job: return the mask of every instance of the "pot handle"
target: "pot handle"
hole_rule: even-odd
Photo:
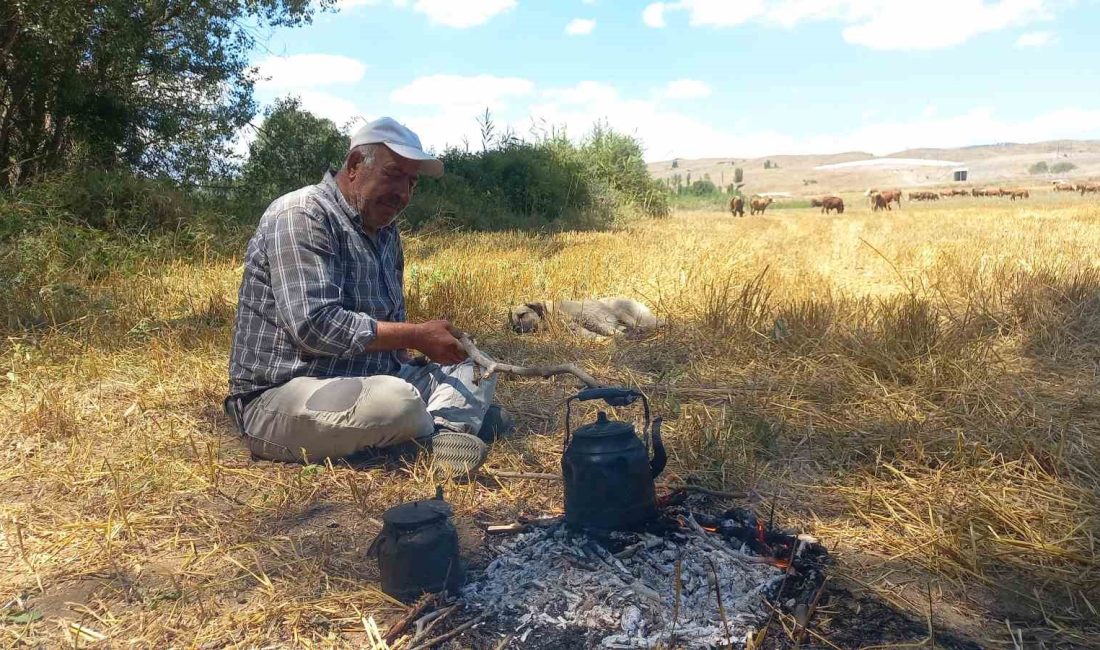
[[[642,392],[633,389],[609,387],[585,388],[566,400],[566,416],[565,421],[566,433],[563,446],[563,452],[568,446],[571,436],[570,408],[573,401],[587,401],[597,399],[601,399],[610,406],[626,406],[641,398],[643,403],[645,424],[643,434],[648,433],[651,429],[651,415],[648,400]],[[645,441],[647,456],[649,453],[650,441],[648,436]],[[660,452],[664,455],[663,445]]]
[[[382,539],[382,534],[383,533],[379,532],[372,541],[367,551],[367,555],[377,561],[380,548],[380,543]]]
[[[603,399],[609,406],[625,406],[634,402],[637,398],[642,396],[641,393],[632,389],[608,387],[587,388],[577,393],[572,399],[579,401],[587,401],[595,399]]]

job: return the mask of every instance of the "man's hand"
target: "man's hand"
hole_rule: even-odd
[[[466,359],[467,355],[458,339],[463,333],[446,320],[433,320],[416,325],[416,332],[412,347],[426,355],[433,361],[442,365],[450,365],[460,363]]]

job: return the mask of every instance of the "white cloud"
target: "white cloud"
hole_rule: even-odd
[[[1049,16],[1046,0],[1004,0],[990,4],[980,0],[926,0],[920,3],[900,2],[885,2],[874,11],[861,15],[857,23],[843,29],[843,36],[846,41],[879,50],[920,49],[933,49],[953,46],[963,43],[977,35],[1033,22]]]
[[[1030,32],[1022,34],[1017,40],[1015,44],[1017,48],[1035,47],[1043,47],[1053,42],[1054,38],[1054,32]]]
[[[332,120],[337,126],[341,128],[351,121],[374,119],[374,116],[368,116],[352,101],[324,92],[309,90],[303,90],[295,93],[300,98],[302,108],[318,116]]]
[[[506,107],[505,99],[530,94],[533,90],[534,84],[526,79],[514,77],[500,77],[484,74],[473,76],[441,75],[419,77],[408,84],[393,91],[389,99],[398,104],[458,108],[463,110],[488,108],[496,110]]]
[[[939,117],[922,117],[914,120],[887,122],[865,125],[851,131],[833,136],[817,136],[798,143],[801,150],[811,153],[822,153],[849,150],[861,150],[879,154],[884,154],[917,147],[953,147],[1000,142],[1033,142],[1069,138],[1092,138],[1100,136],[1100,109],[1064,108],[1021,120],[999,119],[991,109],[976,108],[962,114]]]
[[[293,89],[326,85],[355,83],[364,77],[366,65],[359,61],[345,56],[322,54],[301,54],[283,57],[279,56],[270,56],[256,63],[259,78],[256,84],[257,88],[282,89]]]
[[[577,18],[570,21],[565,28],[565,33],[569,35],[586,35],[591,33],[594,29],[596,25],[596,21],[592,19],[585,19]]]
[[[663,27],[665,11],[687,11],[689,24],[698,27],[731,27],[754,21],[790,27],[807,20],[835,20],[845,25],[842,34],[845,41],[877,50],[914,50],[943,48],[961,44],[980,34],[1028,24],[1053,17],[1054,0],[927,0],[918,3],[905,0],[740,0],[734,3],[723,0],[680,0],[676,2],[652,3],[643,12],[643,22],[653,27]]]
[[[787,154],[835,153],[846,151],[865,151],[880,155],[916,147],[954,147],[1006,141],[1029,142],[1055,139],[1100,137],[1100,109],[1067,108],[1021,120],[1001,119],[990,109],[976,108],[961,114],[943,115],[927,110],[912,119],[871,122],[875,114],[868,114],[855,127],[821,135],[798,136],[783,131],[740,128],[706,121],[682,111],[664,106],[659,101],[625,97],[615,86],[587,80],[570,87],[544,89],[529,108],[529,116],[562,127],[575,137],[584,134],[597,120],[606,120],[616,129],[637,135],[645,144],[647,160],[732,156],[745,157]],[[520,133],[524,119],[514,123]],[[460,128],[467,129],[468,115]]]
[[[378,5],[383,0],[336,0],[335,7],[339,10],[349,9],[361,6]]]
[[[463,29],[483,24],[492,18],[516,7],[516,0],[417,0],[412,6],[413,10],[427,16],[431,22],[441,24],[449,27]],[[352,9],[357,7],[383,4],[386,0],[336,0],[335,6],[340,10]],[[411,0],[390,0],[390,4],[399,8],[408,8]]]
[[[670,99],[693,99],[706,97],[711,94],[711,88],[704,82],[698,80],[688,79],[680,79],[669,82],[662,92],[663,96]]]
[[[663,28],[666,24],[664,16],[665,3],[659,2],[654,2],[644,8],[642,15],[643,22],[648,26],[655,28]]]
[[[516,0],[418,0],[412,8],[416,11],[426,15],[433,22],[456,28],[467,28],[483,24],[495,16],[512,9],[517,5]]]

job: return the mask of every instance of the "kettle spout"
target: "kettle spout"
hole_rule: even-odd
[[[653,422],[651,428],[651,437],[653,445],[653,457],[650,461],[651,473],[652,478],[658,477],[664,469],[667,463],[667,455],[662,440],[660,431],[662,423],[662,418],[657,417]]]

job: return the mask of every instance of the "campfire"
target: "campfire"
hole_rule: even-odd
[[[743,508],[712,514],[705,512],[706,497],[675,492],[662,503],[659,516],[638,533],[579,530],[563,521],[530,529],[499,543],[496,556],[481,576],[467,584],[461,593],[467,605],[495,617],[497,630],[517,638],[521,647],[553,647],[565,635],[582,638],[584,647],[626,648],[679,647],[683,648],[746,647],[768,619],[775,603],[810,605],[824,579],[825,550],[814,539],[774,529]]]
[[[565,433],[561,478],[564,490],[565,516],[529,525],[489,526],[487,533],[516,533],[495,545],[495,559],[460,590],[464,606],[480,613],[448,634],[455,634],[480,624],[523,647],[686,648],[754,648],[777,603],[793,608],[801,604],[807,619],[824,583],[825,551],[814,539],[778,529],[741,507],[714,513],[709,496],[682,489],[658,497],[655,479],[663,471],[667,457],[660,431],[661,418],[652,419],[648,399],[640,392],[623,388],[589,387],[565,401]],[[438,589],[453,576],[454,558],[428,550],[458,547],[449,523],[436,521],[438,543],[433,546],[427,530],[396,531],[400,525],[434,516],[442,501],[398,505],[384,516],[395,526],[380,544],[409,577],[434,567],[432,589]],[[601,411],[594,422],[573,429],[570,404],[593,400],[620,407],[641,401],[645,425],[640,438],[632,423],[613,420]],[[392,568],[380,551],[381,574],[398,584]],[[420,612],[417,608],[388,634],[390,638]],[[428,583],[419,580],[414,591],[424,591]],[[405,591],[391,587],[388,593],[401,597]],[[411,642],[415,644],[426,632],[420,629]],[[434,557],[433,567],[422,558]]]

